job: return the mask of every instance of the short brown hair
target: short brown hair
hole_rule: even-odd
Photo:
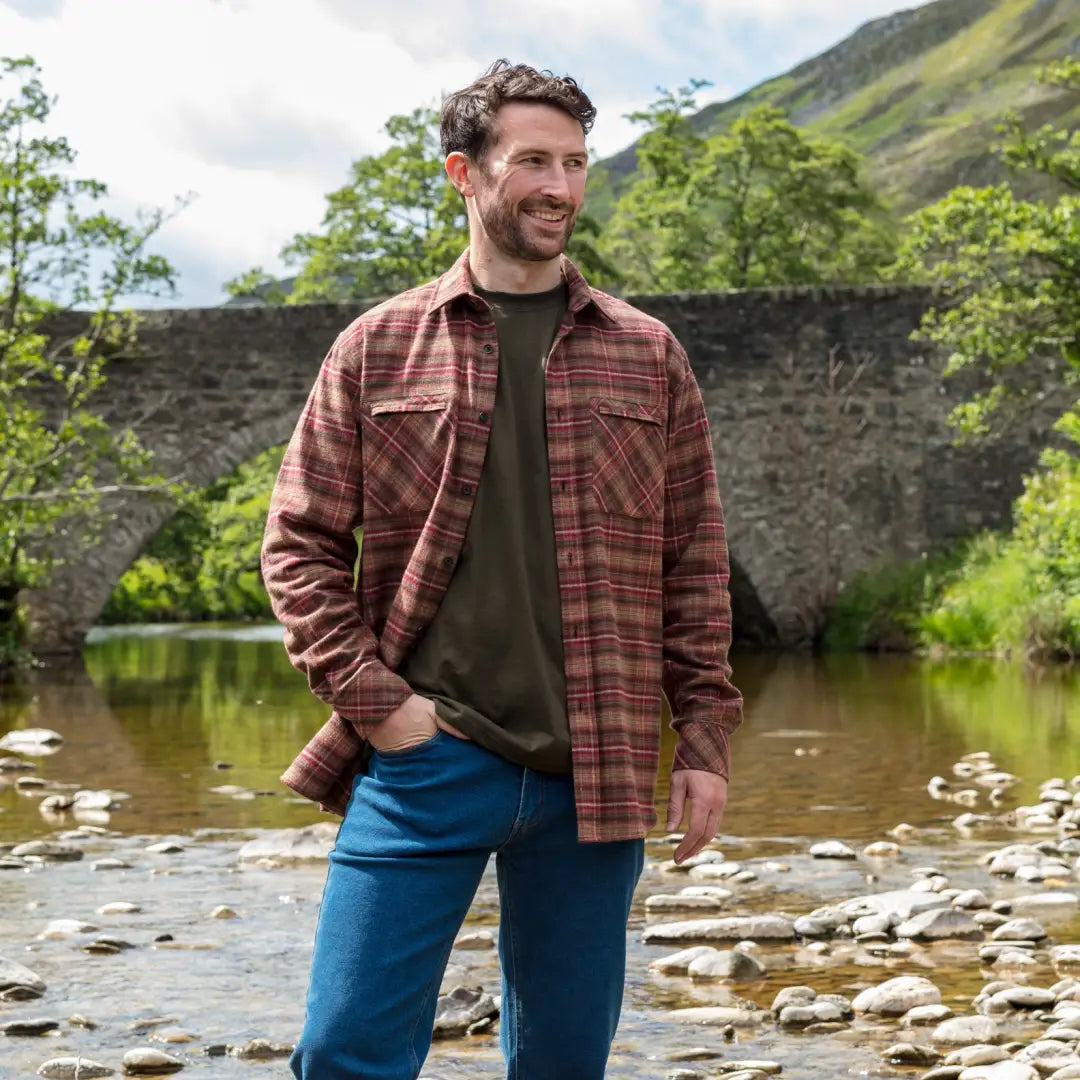
[[[446,97],[441,110],[440,136],[443,155],[459,151],[474,161],[481,161],[493,134],[495,114],[502,105],[512,102],[527,102],[549,105],[563,110],[580,122],[584,134],[588,134],[595,120],[596,108],[575,80],[568,76],[556,76],[547,70],[540,71],[525,64],[512,65],[505,58],[495,61],[474,83]]]

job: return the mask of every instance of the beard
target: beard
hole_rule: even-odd
[[[543,262],[556,258],[564,252],[572,235],[577,215],[572,205],[551,200],[538,200],[516,205],[509,201],[496,199],[483,206],[483,200],[476,201],[480,219],[489,238],[507,256],[524,261]],[[538,235],[529,231],[526,210],[544,210],[556,212],[565,212],[567,216],[561,233]]]

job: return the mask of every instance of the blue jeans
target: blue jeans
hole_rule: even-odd
[[[625,970],[626,921],[643,858],[642,840],[589,844],[578,843],[572,779],[521,768],[480,747],[440,731],[431,739],[406,751],[373,755],[368,774],[358,778],[332,853],[315,940],[305,1026],[290,1064],[297,1080],[415,1080],[429,1050],[439,987],[452,946],[491,854],[495,852],[501,909],[499,952],[503,978],[500,1035],[509,1080],[601,1080],[620,1014]]]

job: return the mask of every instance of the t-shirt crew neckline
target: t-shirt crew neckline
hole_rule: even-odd
[[[487,290],[474,283],[473,287],[478,295],[487,302],[500,307],[527,310],[544,307],[557,303],[565,296],[568,288],[566,280],[562,279],[554,288],[540,292],[532,292],[522,293]]]

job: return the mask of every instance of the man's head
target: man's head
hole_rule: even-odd
[[[573,79],[500,60],[475,82],[447,98],[442,107],[441,139],[448,175],[467,203],[473,246],[493,245],[503,256],[526,262],[544,262],[558,257],[566,247],[583,200],[587,168],[585,138],[595,120],[595,107]]]

